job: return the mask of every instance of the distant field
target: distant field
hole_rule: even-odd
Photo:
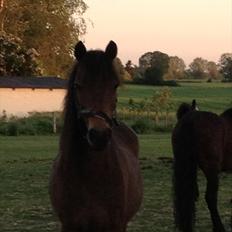
[[[57,153],[58,141],[58,136],[31,136],[25,137],[22,136],[18,137],[0,137],[0,232],[58,232],[59,226],[56,219],[51,210],[48,194],[48,187],[49,175],[52,161]],[[143,135],[139,136],[141,145],[140,152],[140,158],[142,171],[144,178],[144,201],[140,211],[130,224],[128,230],[130,232],[168,232],[173,231],[172,200],[172,189],[171,185],[172,171],[170,133],[156,133],[151,135]],[[223,222],[226,226],[228,232],[230,231],[229,224],[231,213],[231,206],[229,202],[232,196],[232,190],[231,186],[232,180],[232,175],[223,174],[221,180],[219,196],[219,204]],[[204,199],[205,180],[200,173],[200,200],[197,205],[197,231],[211,232],[211,223]],[[165,161],[159,158],[166,157]]]
[[[170,87],[173,95],[172,101],[178,105],[183,102],[190,102],[194,99],[196,99],[200,109],[202,110],[211,111],[218,113],[220,113],[227,108],[232,106],[232,83],[225,83],[217,82],[213,83],[199,82],[180,82],[181,87]],[[154,91],[157,91],[164,87],[143,86],[139,85],[123,85],[119,91],[119,106],[125,106],[128,102],[130,98],[134,99],[135,101],[139,101],[146,98],[150,97]]]

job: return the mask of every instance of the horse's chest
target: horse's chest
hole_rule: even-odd
[[[120,201],[119,196],[122,196],[123,190],[123,185],[121,176],[120,171],[116,166],[112,168],[103,162],[101,164],[97,162],[92,162],[94,163],[89,162],[87,166],[82,169],[78,171],[73,171],[70,175],[69,181],[65,186],[69,185],[68,189],[64,188],[63,191],[66,192],[67,200],[72,200],[78,207],[85,208],[89,208],[93,205],[99,204],[100,205],[113,205],[117,208],[117,205]]]

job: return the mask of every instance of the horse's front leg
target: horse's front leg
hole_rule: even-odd
[[[212,174],[211,172],[210,175],[208,175],[206,176],[207,180],[207,188],[205,197],[211,217],[213,225],[213,231],[216,232],[225,232],[225,230],[220,217],[217,206],[217,202],[218,188],[219,181],[218,174],[216,173]]]

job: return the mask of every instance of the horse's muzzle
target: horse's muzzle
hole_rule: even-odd
[[[87,139],[90,146],[91,147],[96,150],[104,150],[108,144],[111,138],[112,130],[109,128],[101,129],[97,129],[91,128],[87,133]]]

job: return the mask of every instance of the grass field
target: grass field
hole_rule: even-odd
[[[183,102],[187,102],[191,103],[192,99],[196,99],[200,109],[202,110],[211,111],[218,113],[222,112],[227,108],[232,106],[232,83],[222,83],[218,82],[212,83],[203,82],[197,83],[199,82],[192,83],[184,82],[180,82],[181,87],[171,87],[172,94],[173,96],[172,101],[178,105]],[[119,91],[119,107],[127,104],[130,97],[136,101],[139,101],[145,98],[149,98],[153,92],[165,87],[142,86],[140,85],[123,85]]]
[[[58,142],[58,137],[54,136],[33,136],[23,137],[0,137],[0,232],[37,232],[58,231],[59,225],[51,210],[48,194],[48,183],[51,164],[57,152]],[[172,204],[172,189],[171,185],[172,167],[170,160],[172,156],[170,141],[170,134],[166,133],[158,133],[150,135],[140,135],[141,150],[140,155],[141,166],[144,179],[144,201],[140,211],[130,224],[128,230],[130,232],[148,232],[152,231],[161,232],[169,232],[173,230]],[[231,186],[232,180],[232,175],[222,174],[221,179],[219,198],[219,205],[223,221],[227,228],[227,231],[231,231],[229,224],[231,213],[231,206],[229,202],[232,196],[232,190]],[[201,196],[197,206],[197,231],[206,232],[211,231],[211,224],[206,206],[203,197],[205,186],[205,181],[200,172],[199,183]],[[164,162],[160,157],[167,157],[168,162]]]
[[[58,231],[59,225],[56,218],[53,214],[50,205],[48,194],[48,187],[49,175],[52,161],[57,153],[58,145],[58,136],[31,136],[25,137],[21,136],[19,137],[0,137],[0,232],[53,232]],[[155,133],[147,135],[140,135],[140,158],[142,171],[144,179],[144,202],[138,214],[130,224],[128,230],[130,232],[168,232],[173,231],[172,200],[172,186],[171,182],[172,176],[172,153],[170,141],[170,133]],[[232,83],[189,83],[181,83],[181,87],[172,87],[173,101],[177,105],[183,102],[190,102],[194,99],[196,99],[201,110],[207,110],[220,113],[225,109],[232,106]],[[230,201],[232,197],[232,175],[222,173],[221,178],[219,197],[219,205],[222,218],[228,232],[232,230],[229,225],[232,213]],[[119,107],[128,103],[129,97],[137,101],[150,97],[154,90],[158,90],[163,87],[157,87],[130,85],[125,85],[119,89]],[[211,232],[211,223],[206,205],[204,201],[205,180],[199,171],[199,176],[200,198],[197,204],[197,216],[196,231],[203,232]]]

